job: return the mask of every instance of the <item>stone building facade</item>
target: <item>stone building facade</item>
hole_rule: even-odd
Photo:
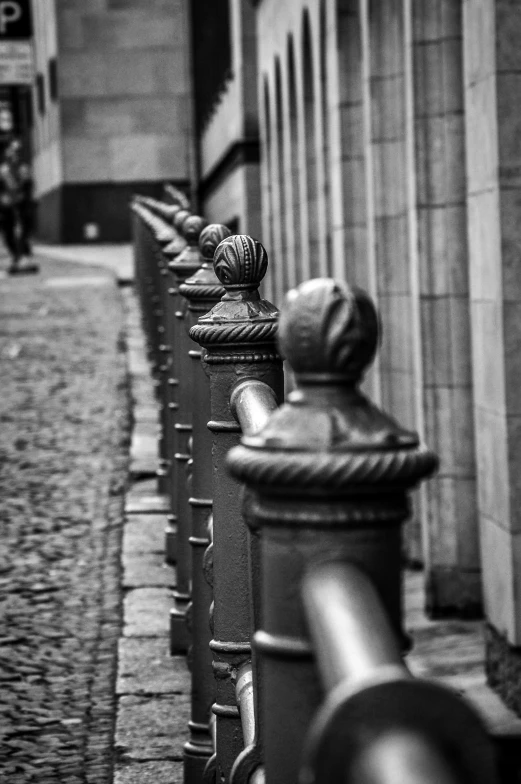
[[[130,239],[127,204],[134,192],[160,195],[163,182],[172,182],[187,191],[194,177],[193,117],[189,60],[190,45],[188,5],[184,0],[38,0],[33,3],[36,88],[34,92],[33,155],[38,213],[38,235],[49,241],[81,242],[87,240],[116,241]]]
[[[521,22],[519,5],[499,0],[387,0],[378,3],[367,0],[262,0],[252,3],[230,0],[226,11],[244,22],[233,44],[235,61],[244,65],[218,91],[212,122],[201,138],[203,159],[233,132],[238,140],[238,107],[249,110],[249,128],[254,129],[254,111],[246,97],[257,94],[262,221],[260,235],[272,259],[266,294],[279,304],[286,289],[312,276],[333,275],[365,288],[377,303],[383,326],[379,363],[366,382],[368,392],[403,424],[417,431],[440,456],[441,470],[418,499],[406,538],[408,558],[425,566],[428,608],[432,615],[486,616],[490,662],[505,693],[513,680],[496,672],[517,662],[521,643],[521,528],[518,522],[521,463],[518,383],[521,364],[521,238],[517,189],[521,149],[517,95],[521,57],[516,41]],[[245,199],[237,183],[239,166],[202,205],[211,219],[228,219],[230,201],[244,231],[256,225],[256,202]]]

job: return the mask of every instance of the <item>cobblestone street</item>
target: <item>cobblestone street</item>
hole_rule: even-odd
[[[122,302],[111,275],[98,268],[83,267],[45,259],[41,274],[0,280],[2,319],[0,336],[1,396],[0,549],[0,636],[1,723],[0,781],[74,784],[78,782],[109,782],[112,777],[112,749],[116,710],[114,691],[122,610],[120,555],[129,435],[129,405],[124,351]]]

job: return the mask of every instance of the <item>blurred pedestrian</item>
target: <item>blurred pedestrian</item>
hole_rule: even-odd
[[[33,209],[32,196],[33,183],[30,165],[22,160],[21,151],[22,147],[19,139],[15,138],[8,143],[4,151],[0,164],[0,207],[1,229],[5,244],[11,256],[10,274],[14,274],[20,271],[35,271],[39,268],[35,265],[30,263],[28,258],[32,253],[30,241],[30,236],[32,225],[32,213]]]

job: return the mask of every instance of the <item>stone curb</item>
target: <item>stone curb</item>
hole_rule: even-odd
[[[121,559],[124,591],[124,611],[122,633],[119,643],[115,748],[114,784],[175,784],[183,779],[182,748],[188,737],[190,678],[184,657],[171,657],[169,653],[169,611],[172,604],[171,589],[175,582],[175,570],[164,564],[164,532],[168,507],[167,498],[158,495],[156,477],[158,411],[141,329],[136,326],[139,322],[138,304],[132,289],[126,288],[121,290],[124,297],[127,327],[128,364],[133,404],[134,428],[131,441],[130,484],[125,503],[125,521]]]

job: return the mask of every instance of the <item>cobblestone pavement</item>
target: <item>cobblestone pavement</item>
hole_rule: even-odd
[[[44,260],[41,275],[0,279],[0,365],[2,392],[0,402],[0,781],[14,784],[37,781],[41,784],[103,784],[112,780],[112,749],[114,729],[117,644],[121,629],[120,550],[128,449],[129,411],[120,296],[112,277],[101,269]]]

